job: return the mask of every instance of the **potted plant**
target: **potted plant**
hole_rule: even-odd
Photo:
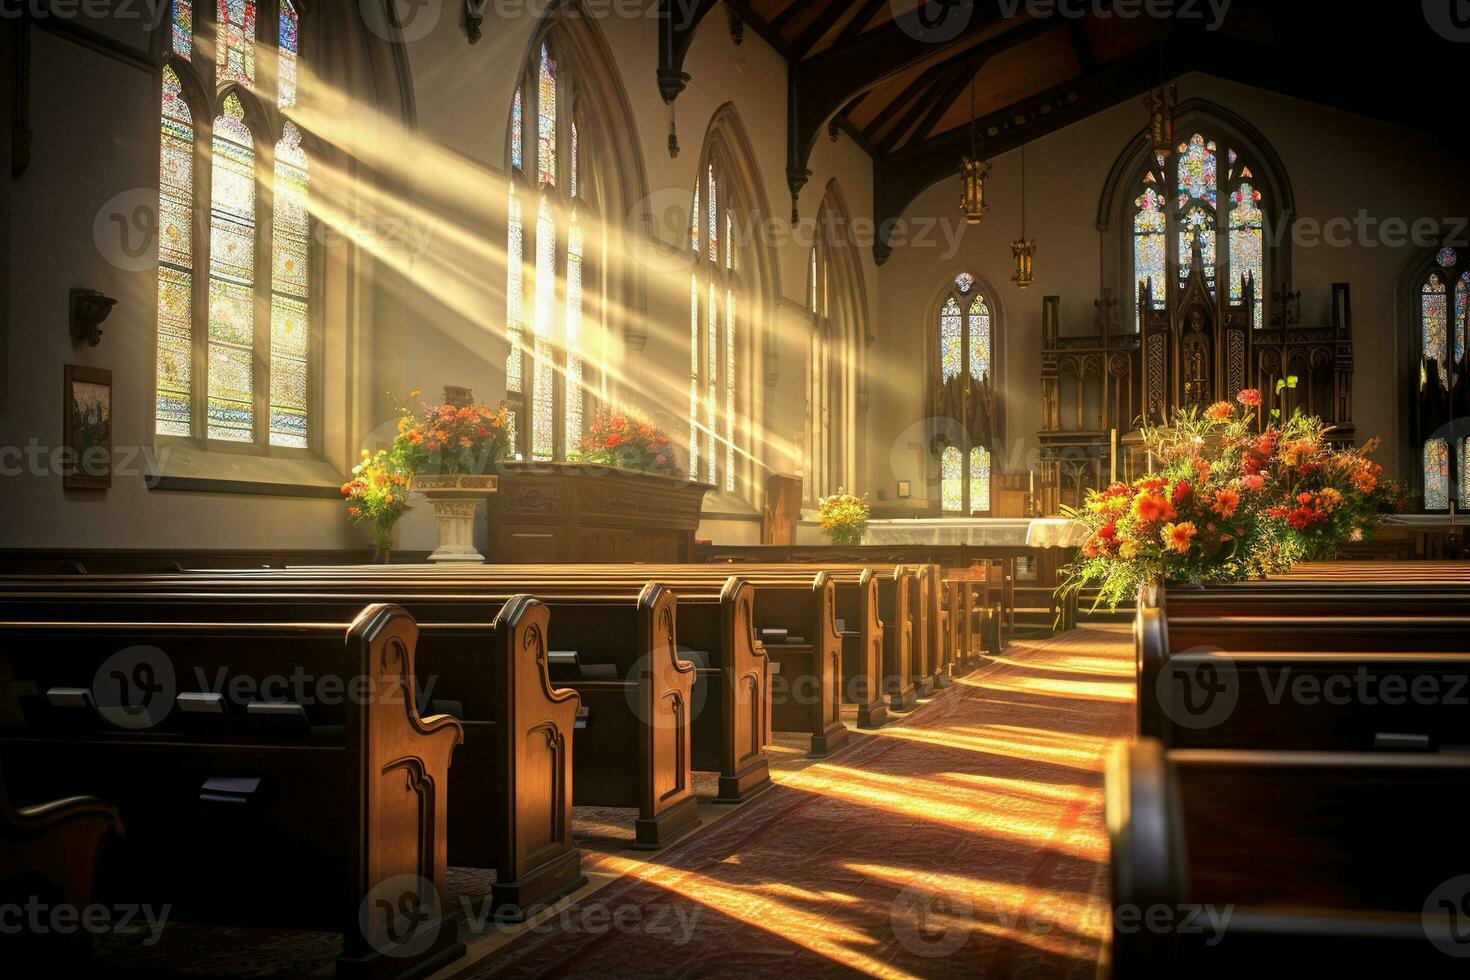
[[[1115,607],[1124,600],[1150,601],[1159,582],[1200,584],[1262,578],[1302,560],[1330,558],[1340,545],[1373,533],[1379,515],[1403,498],[1395,483],[1381,479],[1382,468],[1370,459],[1376,439],[1359,448],[1333,446],[1329,426],[1320,419],[1297,412],[1282,423],[1277,409],[1259,426],[1253,411],[1262,401],[1259,390],[1246,388],[1237,395],[1238,406],[1222,400],[1201,411],[1196,408],[1177,411],[1168,427],[1146,428],[1142,435],[1157,469],[1145,477],[1091,492],[1083,508],[1066,512],[1088,531],[1078,559],[1063,569],[1057,596],[1067,599],[1085,587],[1097,588],[1097,603]],[[1278,389],[1295,385],[1290,379],[1278,383]]]
[[[387,450],[380,450],[374,455],[363,449],[361,461],[352,469],[352,479],[342,486],[341,490],[348,503],[348,514],[353,524],[370,523],[372,531],[376,563],[390,563],[393,534],[397,522],[409,508],[409,474]]]
[[[669,437],[651,424],[629,413],[601,408],[595,414],[592,422],[578,449],[572,456],[573,461],[623,468],[662,475],[677,476],[678,472]]]
[[[473,542],[474,518],[481,499],[497,490],[497,478],[489,472],[505,453],[510,441],[508,411],[503,403],[498,409],[475,405],[468,389],[446,387],[444,404],[423,408],[420,414],[404,407],[390,455],[411,474],[410,489],[423,493],[431,501],[438,524],[438,547],[429,559],[438,562],[484,561]]]
[[[818,509],[819,530],[833,545],[856,545],[861,543],[870,515],[870,510],[865,497],[861,498],[839,489],[837,493],[820,499]]]

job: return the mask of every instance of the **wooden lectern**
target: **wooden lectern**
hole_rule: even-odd
[[[802,501],[802,480],[797,476],[775,474],[768,478],[765,488],[765,504],[762,523],[762,544],[790,546],[795,544],[796,528],[800,517]]]

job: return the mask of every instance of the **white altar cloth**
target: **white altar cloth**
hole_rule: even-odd
[[[1087,533],[1081,524],[1066,518],[923,518],[869,521],[863,543],[873,545],[956,545],[1054,547],[1079,547],[1084,541]]]

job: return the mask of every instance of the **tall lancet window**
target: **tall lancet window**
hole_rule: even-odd
[[[510,175],[507,206],[507,269],[506,334],[510,349],[506,367],[507,393],[515,430],[515,455],[543,461],[561,459],[576,448],[583,437],[587,379],[589,234],[595,229],[584,164],[585,148],[576,83],[559,62],[551,42],[541,43],[512,100],[509,146]]]
[[[1170,263],[1180,288],[1188,281],[1196,249],[1200,255],[1206,287],[1215,295],[1222,279],[1227,285],[1228,302],[1239,303],[1244,298],[1243,279],[1249,274],[1255,283],[1252,319],[1255,328],[1264,327],[1265,273],[1264,196],[1259,181],[1243,151],[1206,132],[1196,132],[1177,146],[1175,154],[1166,160],[1150,159],[1141,175],[1133,202],[1132,259],[1134,290],[1149,282],[1154,309],[1166,308]],[[1137,311],[1138,324],[1142,322],[1142,311]]]
[[[1424,510],[1447,510],[1453,500],[1458,508],[1470,509],[1470,439],[1452,437],[1453,420],[1464,415],[1470,404],[1466,352],[1470,331],[1470,254],[1453,247],[1439,248],[1419,280],[1415,311],[1418,323],[1418,401],[1415,425],[1422,458],[1422,494]]]
[[[955,381],[969,379],[972,394],[983,386],[993,386],[993,319],[990,305],[972,275],[963,272],[954,280],[940,308],[937,327],[938,376],[943,390],[954,391],[961,388]],[[991,476],[992,460],[990,447],[975,439],[965,427],[964,420],[955,420],[961,424],[953,427],[940,454],[941,510],[947,514],[966,514],[989,512],[991,508]],[[968,410],[961,413],[970,416],[975,413]]]
[[[701,171],[692,200],[689,245],[694,259],[690,289],[690,386],[689,435],[691,476],[732,492],[739,491],[737,440],[739,358],[737,348],[741,311],[734,213],[736,209],[717,153],[713,153]]]
[[[257,446],[266,450],[312,450],[317,361],[313,300],[309,164],[304,135],[281,111],[296,102],[296,65],[300,49],[300,15],[290,0],[260,6],[250,0],[219,0],[213,21],[215,64],[196,60],[194,5],[187,0],[175,0],[170,12],[169,54],[162,70],[158,298],[156,329],[155,432],[160,435]],[[262,57],[274,63],[274,72],[258,71]]]

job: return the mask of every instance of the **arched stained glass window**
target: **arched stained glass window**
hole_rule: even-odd
[[[180,78],[171,64],[163,68],[159,233],[159,280],[158,285],[156,431],[162,435],[190,436],[193,360],[193,312],[194,128],[191,110],[182,95]]]
[[[1265,271],[1264,194],[1249,164],[1236,149],[1227,145],[1221,158],[1222,141],[1197,131],[1180,143],[1171,159],[1150,159],[1140,179],[1138,196],[1133,200],[1132,260],[1135,306],[1139,287],[1150,282],[1153,309],[1165,309],[1169,295],[1168,263],[1173,261],[1174,283],[1180,289],[1187,284],[1197,249],[1207,289],[1214,295],[1223,277],[1229,301],[1238,304],[1244,300],[1243,277],[1251,276],[1255,285],[1251,317],[1256,329],[1264,326]],[[1141,327],[1142,311],[1136,309],[1136,323]],[[1174,188],[1171,198],[1164,189]]]
[[[208,437],[216,440],[249,442],[253,440],[254,414],[253,366],[256,271],[256,194],[254,134],[246,123],[240,97],[234,92],[227,94],[213,126],[208,321]]]
[[[1413,431],[1422,448],[1422,486],[1424,510],[1447,510],[1452,499],[1461,507],[1470,508],[1470,439],[1451,435],[1454,420],[1463,415],[1467,397],[1467,344],[1470,340],[1470,254],[1449,245],[1439,249],[1421,270],[1414,307],[1417,323],[1419,389]]]
[[[216,21],[216,50],[218,83],[236,82],[253,87],[255,79],[256,0],[217,0]]]
[[[159,254],[154,431],[159,435],[249,444],[286,450],[311,449],[314,360],[309,163],[302,131],[278,111],[294,103],[301,22],[294,4],[286,0],[258,9],[254,2],[220,0],[216,21],[216,63],[198,69],[194,68],[193,6],[186,0],[174,0],[168,58],[162,73]],[[279,77],[275,103],[255,90],[257,36],[276,40]],[[193,122],[201,111],[214,118],[207,142]],[[195,214],[208,212],[207,236],[196,240]]]
[[[978,290],[975,277],[963,272],[953,282],[940,308],[938,320],[938,375],[942,384],[950,384],[965,374],[972,382],[972,392],[979,384],[993,385],[993,324],[991,308],[984,294]],[[961,434],[958,439],[965,445],[947,444],[940,455],[941,487],[941,510],[946,513],[966,514],[990,511],[991,454],[988,446],[968,445],[968,436]]]
[[[583,164],[585,152],[576,79],[568,76],[556,54],[552,40],[541,42],[512,99],[509,141],[510,176],[507,205],[507,270],[506,337],[510,347],[506,368],[507,397],[513,431],[514,456],[544,461],[563,459],[579,445],[583,436],[587,385],[586,358],[588,349],[589,267],[596,224],[590,222],[590,205]],[[534,127],[534,144],[527,145],[527,122]],[[526,209],[534,207],[535,221],[528,224]]]
[[[730,492],[737,492],[737,351],[739,279],[733,239],[735,206],[719,152],[711,147],[693,194],[689,244],[695,262],[691,277],[690,343],[691,347],[690,474]]]

